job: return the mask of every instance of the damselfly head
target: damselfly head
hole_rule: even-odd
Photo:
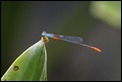
[[[46,35],[46,31],[42,31],[44,32],[40,35],[42,36],[45,36]]]

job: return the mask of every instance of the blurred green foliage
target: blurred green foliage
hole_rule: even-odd
[[[91,4],[90,10],[93,16],[94,16],[102,20],[115,27],[120,28],[121,28],[121,1],[93,1]]]

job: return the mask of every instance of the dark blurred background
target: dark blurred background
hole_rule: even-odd
[[[50,39],[50,41],[46,46],[48,58],[48,81],[57,81],[55,80],[62,81],[73,81],[71,80],[82,81],[120,81],[121,79],[121,2],[119,1],[109,2],[111,1],[105,2],[99,2],[79,1],[1,1],[1,77],[6,71],[16,58],[24,51],[29,47],[38,41],[41,37],[41,32],[46,31],[50,33],[66,35],[73,36],[78,36],[83,38],[84,40],[83,44],[84,43],[90,45],[95,46],[101,49],[103,51],[100,53],[98,53],[88,48],[78,45],[62,41],[56,41],[52,39]]]

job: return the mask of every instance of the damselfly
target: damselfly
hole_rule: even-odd
[[[80,37],[73,36],[69,36],[57,35],[50,33],[46,33],[46,32],[45,30],[42,34],[42,38],[43,36],[46,42],[50,41],[49,40],[48,37],[51,38],[52,38],[56,40],[61,40],[73,43],[78,44],[83,46],[88,47],[96,51],[96,52],[100,52],[102,51],[98,48],[88,45],[82,43],[83,41],[84,40]]]

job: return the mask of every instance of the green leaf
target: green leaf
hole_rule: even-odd
[[[13,63],[2,77],[1,80],[2,81],[46,81],[47,79],[47,55],[44,42],[43,39],[42,37],[42,39],[33,45],[21,54]]]

